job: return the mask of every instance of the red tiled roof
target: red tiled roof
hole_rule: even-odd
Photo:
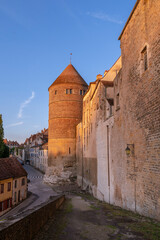
[[[8,158],[0,158],[0,180],[11,178],[17,178],[25,176],[27,176],[27,173],[20,163],[17,159],[18,158],[12,157]]]
[[[3,140],[4,144],[7,144],[7,139],[5,139]]]
[[[69,64],[65,69],[52,84],[49,88],[54,85],[58,84],[67,83],[74,83],[86,86],[88,86],[87,84],[77,71],[72,64]]]

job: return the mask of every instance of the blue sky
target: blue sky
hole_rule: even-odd
[[[118,38],[130,13],[134,6],[136,0],[124,0],[122,1],[116,0],[35,0],[1,0],[0,3],[0,112],[3,117],[3,121],[5,136],[8,140],[16,140],[21,143],[28,137],[44,128],[48,128],[48,88],[69,63],[70,52],[72,55],[72,63],[85,80],[88,83],[95,80],[98,73],[102,74],[111,67],[120,55],[120,44]]]

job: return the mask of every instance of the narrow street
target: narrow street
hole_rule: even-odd
[[[57,196],[57,193],[53,191],[53,189],[49,186],[48,185],[43,183],[43,174],[29,165],[23,165],[24,169],[26,170],[28,174],[28,178],[30,181],[28,184],[28,188],[29,194],[28,198],[4,215],[0,217],[0,220],[10,217],[14,216],[14,215],[18,216],[21,212],[34,208],[34,207],[39,205],[46,201],[51,197],[49,196]]]

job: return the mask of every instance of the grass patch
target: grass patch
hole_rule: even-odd
[[[129,224],[129,228],[133,231],[140,233],[142,233],[146,239],[155,240],[159,240],[160,238],[160,223],[146,222],[137,222],[139,223],[135,223]]]
[[[71,201],[72,200],[67,200],[67,201],[65,205],[64,210],[65,213],[69,213],[72,212],[73,208]]]
[[[94,196],[88,193],[83,193],[85,194],[81,193],[76,194],[80,196],[85,200],[86,199],[92,201],[98,201],[98,200],[94,198]]]
[[[90,205],[90,208],[94,210],[100,210],[100,207],[94,205]]]
[[[112,228],[110,229],[116,230],[118,228],[116,226],[112,225],[107,225],[107,228]]]

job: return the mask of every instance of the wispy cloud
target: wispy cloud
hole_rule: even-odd
[[[18,118],[22,118],[23,110],[32,100],[35,96],[35,92],[33,91],[32,90],[32,95],[24,102],[21,104],[18,114]]]
[[[22,120],[21,122],[13,123],[6,126],[6,128],[13,127],[21,125],[23,125],[23,124]]]
[[[118,24],[122,24],[123,22],[123,21],[116,19],[115,18],[110,16],[107,14],[100,12],[87,12],[87,16],[88,15],[94,18],[101,20],[110,22]]]

